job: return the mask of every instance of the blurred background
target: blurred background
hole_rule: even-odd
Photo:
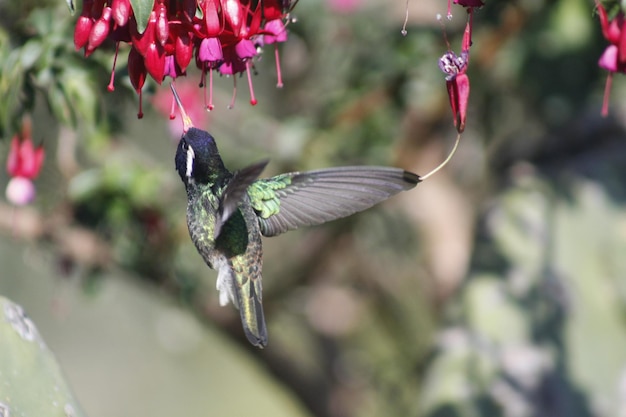
[[[404,416],[626,416],[626,143],[624,134],[626,79],[614,78],[610,118],[599,117],[606,74],[596,63],[606,45],[591,0],[489,1],[475,12],[469,75],[472,84],[466,127],[458,152],[448,166],[413,190],[350,218],[264,240],[264,301],[270,341],[265,351],[252,348],[244,337],[236,309],[219,307],[214,272],[204,264],[189,239],[185,220],[186,196],[173,162],[181,120],[169,121],[170,87],[148,82],[144,90],[144,119],[136,119],[138,98],[129,83],[122,50],[114,93],[107,90],[115,45],[106,43],[87,59],[73,49],[74,20],[63,1],[0,2],[0,154],[4,163],[13,136],[27,116],[32,123],[32,140],[45,146],[46,158],[33,205],[18,208],[0,200],[0,294],[23,306],[56,357],[86,416],[230,415],[343,417]],[[234,79],[218,77],[214,111],[192,115],[194,122],[214,135],[226,164],[232,171],[268,157],[267,176],[287,171],[356,164],[395,165],[424,175],[444,159],[457,136],[438,59],[448,48],[437,14],[446,15],[445,0],[408,1],[407,36],[401,34],[407,3],[399,0],[300,0],[292,12],[288,42],[279,45],[285,86],[277,90],[273,51],[267,47],[255,65],[256,106],[249,106],[247,90],[239,86],[235,108],[227,109]],[[451,49],[459,53],[467,16],[463,7],[453,6],[453,19],[442,19]],[[188,110],[203,106],[198,71],[176,81]],[[0,173],[0,189],[10,181],[4,168]]]

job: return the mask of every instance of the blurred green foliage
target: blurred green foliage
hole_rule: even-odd
[[[27,113],[33,118],[35,140],[44,139],[48,156],[34,210],[16,210],[14,222],[2,223],[9,239],[38,240],[46,255],[24,251],[25,257],[44,258],[47,271],[60,277],[57,285],[81,289],[71,296],[108,305],[154,305],[134,293],[126,299],[103,297],[112,274],[144,281],[143,293],[155,288],[209,324],[203,331],[211,333],[214,325],[227,337],[210,361],[241,344],[238,360],[263,368],[261,381],[274,381],[318,417],[370,416],[615,416],[626,411],[624,302],[624,190],[623,78],[614,77],[611,120],[599,119],[605,74],[596,64],[606,45],[591,1],[575,0],[505,2],[492,0],[475,13],[470,65],[471,90],[467,129],[452,164],[409,194],[353,218],[265,240],[264,296],[270,336],[269,348],[264,353],[248,349],[234,309],[218,307],[214,286],[216,274],[206,267],[191,244],[185,226],[185,193],[173,168],[174,148],[166,118],[147,106],[145,120],[136,120],[136,97],[128,81],[124,58],[118,62],[115,92],[106,92],[115,45],[104,45],[86,60],[72,45],[73,18],[62,1],[0,2],[0,151],[5,155],[8,141]],[[352,164],[396,164],[423,174],[438,164],[455,135],[438,58],[448,47],[434,13],[446,13],[444,1],[409,3],[408,36],[401,36],[405,2],[363,1],[350,13],[334,12],[330,1],[300,0],[293,11],[289,41],[280,47],[285,87],[277,90],[270,49],[255,65],[258,105],[251,108],[241,96],[233,110],[227,110],[233,79],[217,79],[216,106],[206,127],[215,136],[226,165],[233,170],[270,155],[268,173]],[[459,51],[466,13],[454,5],[454,20],[444,22],[451,49]],[[0,293],[13,297],[11,281],[20,279],[16,273],[0,282]],[[144,91],[156,102],[167,88],[151,83]],[[91,416],[104,415],[96,401],[84,406]],[[25,290],[16,301],[27,305],[30,296]],[[190,82],[197,83],[200,74],[189,71]],[[7,219],[14,211],[3,206]]]

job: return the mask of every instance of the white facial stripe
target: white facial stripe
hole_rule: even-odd
[[[195,154],[191,146],[189,146],[187,150],[186,169],[186,175],[189,179],[192,175],[194,158],[195,158]]]

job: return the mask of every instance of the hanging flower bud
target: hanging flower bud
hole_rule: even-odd
[[[145,57],[145,67],[147,71],[158,84],[162,84],[165,68],[165,53],[164,49],[160,44],[156,43],[152,43],[148,48]]]
[[[119,27],[124,26],[128,23],[129,18],[131,14],[131,7],[130,0],[112,0],[111,6],[112,12],[112,17]]]
[[[112,11],[110,7],[105,7],[103,11],[102,15],[95,23],[91,29],[85,52],[85,56],[89,56],[107,37],[109,33],[110,27],[110,23]]]
[[[87,44],[91,30],[93,25],[93,21],[91,18],[84,16],[80,16],[77,21],[74,32],[74,41],[75,49],[78,50]]]
[[[223,5],[223,12],[227,22],[230,24],[233,33],[235,37],[239,36],[242,26],[244,18],[243,13],[243,9],[241,3],[237,0],[224,0]]]
[[[136,91],[139,95],[139,105],[138,118],[143,118],[142,105],[142,89],[146,79],[147,73],[146,68],[144,63],[144,59],[136,49],[132,47],[129,53],[128,60],[128,70],[131,83]]]
[[[164,46],[168,39],[169,35],[169,30],[167,14],[167,10],[165,6],[162,1],[156,5],[157,13],[156,27],[155,28],[156,32],[156,36],[162,46]]]
[[[134,47],[129,51],[128,62],[128,68],[129,76],[131,83],[136,91],[140,92],[144,85],[147,73],[144,62],[144,58],[140,55]]]
[[[187,68],[193,56],[193,46],[189,34],[185,32],[180,32],[176,38],[175,43],[175,56],[176,62],[183,71]]]
[[[217,37],[222,31],[222,22],[218,12],[219,6],[219,0],[205,0],[202,9],[208,38],[209,37]]]

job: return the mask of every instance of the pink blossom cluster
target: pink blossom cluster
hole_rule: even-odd
[[[128,70],[131,82],[140,97],[139,117],[142,117],[141,92],[148,74],[159,84],[169,75],[172,79],[186,74],[186,70],[192,62],[202,70],[202,85],[207,86],[206,78],[208,74],[209,99],[205,99],[206,107],[212,110],[212,77],[214,70],[223,75],[247,74],[249,84],[251,104],[256,104],[251,78],[253,60],[265,44],[274,44],[287,41],[286,21],[290,6],[288,0],[155,0],[144,31],[140,31],[130,0],[84,0],[81,13],[75,25],[74,42],[77,50],[83,48],[87,57],[106,40],[110,39],[116,42],[117,50],[121,41],[131,45],[128,57]],[[277,67],[278,87],[283,86],[277,49],[275,49]],[[108,89],[113,91],[114,69]]]

